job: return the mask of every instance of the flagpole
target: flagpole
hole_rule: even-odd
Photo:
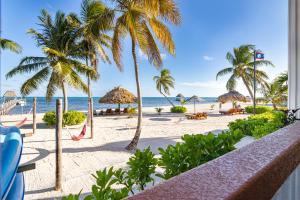
[[[254,71],[253,86],[253,113],[255,116],[256,112],[256,50],[254,50]]]

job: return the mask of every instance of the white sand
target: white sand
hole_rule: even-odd
[[[25,173],[26,190],[25,199],[54,199],[70,193],[77,193],[82,189],[83,194],[90,192],[91,185],[95,182],[91,174],[97,170],[112,166],[116,168],[121,167],[125,167],[128,158],[133,154],[124,150],[125,146],[129,143],[135,132],[137,118],[128,118],[125,116],[94,117],[94,139],[88,139],[90,132],[87,132],[86,138],[76,142],[71,140],[67,130],[63,129],[63,156],[62,160],[63,164],[63,191],[53,191],[55,180],[55,129],[46,127],[42,120],[42,114],[38,114],[37,133],[33,136],[24,138],[24,146],[22,159],[21,163],[36,163],[36,169]],[[171,114],[168,107],[164,107],[162,115],[156,114],[154,108],[144,108],[143,127],[140,141],[138,145],[140,149],[150,146],[153,152],[157,153],[158,147],[165,147],[170,144],[180,141],[180,137],[185,134],[195,134],[200,133],[205,134],[210,131],[217,133],[227,128],[229,122],[239,118],[246,118],[246,114],[241,115],[225,116],[218,114],[218,105],[216,102],[214,110],[209,110],[211,104],[197,104],[197,112],[204,111],[209,113],[208,119],[204,120],[187,120],[183,114]],[[6,125],[11,125],[24,118],[25,115],[15,115],[13,116],[2,116],[1,120]],[[29,120],[20,131],[23,133],[28,133],[32,132],[32,116],[28,115]],[[78,126],[70,129],[71,134],[79,135],[82,126]],[[189,112],[193,112],[193,105],[187,105]],[[229,108],[231,104],[224,105],[223,108]]]

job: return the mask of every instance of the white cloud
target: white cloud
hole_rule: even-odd
[[[145,60],[149,60],[148,59],[147,55],[143,53],[141,49],[138,49],[138,55],[141,59]],[[161,55],[162,60],[165,60],[167,56],[167,54],[163,53],[159,54]]]
[[[214,58],[206,55],[202,57],[204,58],[203,59],[206,61],[210,61],[214,60]]]
[[[197,82],[184,82],[180,83],[180,85],[188,87],[198,88],[215,89],[224,89],[226,84],[226,83],[219,81],[213,81],[199,82],[195,81]]]

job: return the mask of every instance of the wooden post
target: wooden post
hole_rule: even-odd
[[[62,168],[62,147],[61,143],[62,127],[62,116],[63,118],[62,109],[62,101],[61,99],[57,99],[56,102],[56,176],[55,189],[56,191],[61,190]]]
[[[90,128],[91,134],[91,138],[92,140],[94,135],[93,131],[94,127],[93,126],[93,101],[92,96],[90,99],[89,97],[90,111]]]
[[[33,134],[37,133],[36,132],[36,105],[37,101],[36,103],[36,97],[34,97],[33,102],[33,125],[32,130],[33,128]]]

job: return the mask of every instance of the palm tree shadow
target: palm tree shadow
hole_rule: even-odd
[[[37,129],[48,129],[52,127],[47,126],[46,123],[37,123],[36,126]],[[32,129],[32,124],[25,124],[20,128],[23,129]]]
[[[170,118],[160,117],[152,117],[154,118],[149,118],[149,120],[154,121],[171,121],[171,119]]]
[[[75,148],[77,147],[71,148],[63,148],[61,152],[71,154],[75,153],[90,152],[90,153],[95,152],[105,151],[118,152],[124,152],[133,153],[126,150],[125,148],[130,142],[130,140],[125,140],[121,141],[115,142],[105,144],[100,146],[89,147]],[[141,138],[138,144],[137,148],[142,150],[150,146],[151,151],[155,154],[159,154],[158,147],[165,148],[169,145],[174,145],[178,139],[179,141],[180,139],[179,135],[178,137],[165,137],[145,138]],[[40,161],[48,156],[53,153],[55,153],[55,150],[50,151],[42,148],[32,148],[39,152],[38,153],[38,156],[33,159],[26,162],[23,164],[27,164]],[[28,153],[25,155],[36,155],[37,153]]]

